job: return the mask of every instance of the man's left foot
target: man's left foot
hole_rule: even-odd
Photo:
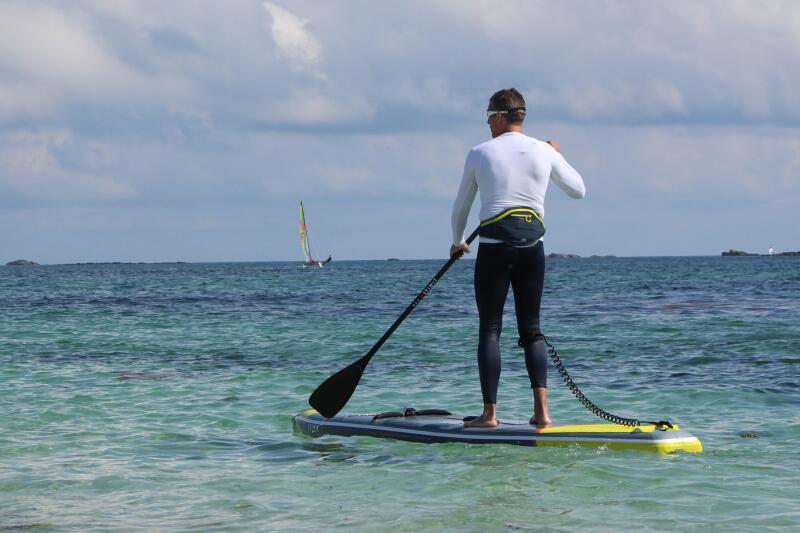
[[[489,417],[485,415],[482,415],[474,419],[464,422],[464,427],[485,428],[492,428],[497,427],[498,421],[494,418]]]

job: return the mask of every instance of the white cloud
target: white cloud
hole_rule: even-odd
[[[219,2],[196,0],[142,3],[134,0],[0,1],[0,201],[4,205],[114,205],[135,198],[137,205],[195,207],[199,216],[211,206],[239,207],[294,202],[296,197],[325,197],[325,202],[414,204],[433,213],[447,210],[456,189],[467,148],[487,138],[483,114],[488,96],[500,87],[517,86],[526,96],[530,111],[525,130],[536,136],[560,140],[568,157],[587,176],[587,210],[599,205],[624,217],[631,202],[643,202],[654,216],[692,204],[704,209],[750,201],[767,205],[760,214],[788,213],[787,204],[799,195],[800,155],[800,2],[677,1],[661,6],[632,2],[465,2],[458,0],[342,3],[306,0]],[[549,196],[560,207],[559,193]]]
[[[359,193],[368,195],[380,195],[378,191],[380,187],[380,179],[375,173],[375,169],[367,167],[349,166],[340,166],[332,162],[327,165],[317,167],[316,172],[320,179],[320,181],[328,191],[336,193]]]
[[[655,79],[639,84],[624,80],[608,81],[602,83],[593,81],[582,84],[565,84],[556,93],[548,94],[535,87],[529,91],[533,96],[529,105],[534,114],[540,111],[551,114],[553,109],[560,109],[573,118],[582,121],[590,121],[603,120],[613,122],[623,121],[624,118],[638,117],[640,121],[655,121],[663,117],[685,116],[688,110],[681,90],[669,81]]]
[[[470,117],[472,110],[472,99],[460,94],[459,88],[440,76],[428,77],[430,78],[417,79],[407,78],[395,83],[386,85],[383,96],[388,101],[395,105],[408,106],[415,110],[438,115],[449,115],[465,117]],[[480,115],[476,113],[472,117]]]
[[[290,10],[274,2],[252,3],[175,2],[147,5],[126,0],[77,0],[68,4],[50,0],[33,3],[11,0],[0,5],[0,122],[26,120],[49,128],[57,120],[99,110],[117,123],[135,118],[145,130],[157,121],[170,122],[170,108],[208,117],[211,124],[241,124],[254,117],[278,127],[287,121],[273,111],[281,108],[292,94],[301,94],[308,103],[297,117],[302,124],[326,127],[339,123],[370,129],[387,112],[402,118],[417,114],[457,123],[476,114],[494,89],[512,85],[522,88],[537,113],[552,119],[586,123],[657,123],[664,120],[691,123],[729,123],[800,122],[800,95],[791,89],[800,83],[800,4],[778,1],[766,6],[744,2],[675,2],[658,10],[649,4],[505,2],[500,10],[489,2],[433,2],[341,4],[294,1]],[[366,111],[354,121],[344,118],[354,106]]]
[[[292,67],[299,69],[312,69],[319,63],[321,54],[321,46],[317,39],[306,29],[309,21],[299,17],[287,10],[271,2],[264,2],[262,5],[272,18],[271,30],[273,38],[280,54],[289,61]]]
[[[448,39],[431,40],[428,49],[438,45],[449,49],[455,61],[459,46],[481,54],[458,62],[464,66],[533,90],[547,103],[548,116],[569,120],[603,122],[657,122],[665,118],[691,123],[752,122],[789,119],[800,123],[800,91],[786,92],[786,88],[800,85],[800,3],[790,1],[765,3],[741,1],[707,0],[702,2],[678,1],[657,7],[649,3],[603,1],[593,2],[504,2],[500,8],[491,2],[430,1],[427,16],[440,23]],[[472,49],[470,43],[448,44],[463,34],[479,45]]]
[[[0,122],[21,119],[48,119],[56,109],[56,99],[51,92],[40,86],[34,86],[16,81],[8,81],[4,83],[0,81]]]
[[[9,197],[22,204],[72,205],[124,200],[135,198],[138,193],[130,186],[120,182],[108,175],[91,173],[73,170],[64,166],[53,153],[59,150],[67,149],[74,141],[73,135],[67,130],[51,130],[49,131],[18,131],[0,136],[0,194],[7,202]],[[98,156],[90,151],[83,155],[88,159]]]
[[[633,202],[658,202],[679,210],[691,205],[702,209],[720,205],[738,206],[746,210],[755,205],[780,205],[782,209],[800,195],[800,137],[792,128],[773,128],[658,126],[583,126],[541,124],[534,126],[551,133],[559,141],[566,156],[585,177],[590,202],[615,206],[614,210],[624,210]],[[548,197],[558,202],[560,197],[556,193]]]
[[[254,111],[253,116],[275,123],[290,125],[353,123],[363,122],[371,119],[375,112],[371,103],[353,95],[327,95],[318,90],[300,88],[281,98],[276,98],[267,104],[262,112]]]
[[[46,88],[48,93],[57,98],[75,92],[91,95],[101,95],[106,91],[124,91],[136,83],[136,74],[108,51],[106,44],[92,31],[92,18],[79,9],[59,9],[45,5],[11,3],[0,5],[0,68],[6,72],[5,78],[25,82],[37,89]]]
[[[250,148],[253,157],[262,161],[271,171],[262,173],[254,183],[261,183],[265,195],[273,200],[317,196],[345,194],[351,198],[390,199],[400,201],[401,198],[451,201],[460,180],[467,144],[451,133],[427,134],[413,132],[385,134],[342,134],[321,137],[313,134],[266,133],[259,135]]]

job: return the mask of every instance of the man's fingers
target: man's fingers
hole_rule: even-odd
[[[450,257],[454,257],[459,260],[465,253],[470,253],[468,245],[464,244],[460,246],[451,246],[450,253]]]

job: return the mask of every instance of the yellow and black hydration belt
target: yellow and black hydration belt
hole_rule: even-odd
[[[481,222],[479,232],[480,236],[501,241],[516,247],[527,247],[536,244],[545,233],[545,227],[541,218],[531,207],[512,207],[491,218]]]

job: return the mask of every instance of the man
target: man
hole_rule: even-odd
[[[479,315],[478,365],[484,408],[480,416],[464,424],[469,427],[497,427],[496,398],[500,372],[499,336],[502,328],[502,314],[509,286],[513,288],[520,347],[524,349],[525,361],[533,392],[534,411],[529,423],[540,426],[550,425],[546,394],[547,360],[543,341],[538,338],[540,305],[544,279],[545,258],[543,244],[543,204],[548,183],[551,179],[571,198],[584,198],[585,188],[581,176],[561,157],[559,145],[554,141],[543,142],[522,134],[522,124],[526,115],[524,97],[513,88],[496,92],[490,99],[486,115],[492,139],[473,148],[467,155],[462,181],[452,211],[453,241],[449,255],[459,257],[470,250],[463,237],[467,218],[476,193],[480,190],[480,240],[474,275],[475,294]]]

